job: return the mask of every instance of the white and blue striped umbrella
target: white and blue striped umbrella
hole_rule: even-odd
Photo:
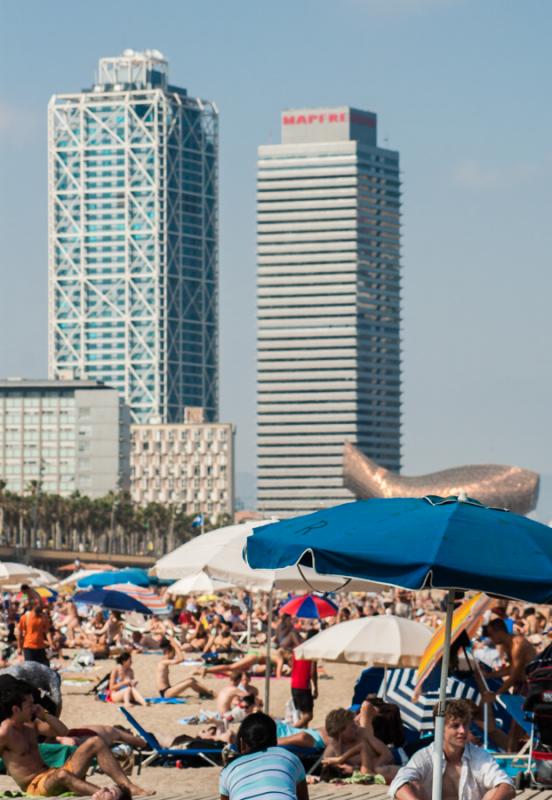
[[[399,706],[402,720],[404,725],[417,731],[433,730],[434,726],[433,715],[433,709],[439,698],[439,691],[426,691],[414,701],[413,697],[416,684],[416,669],[395,669],[387,671],[379,691],[379,696],[383,696],[385,682],[385,694],[386,700]],[[465,682],[453,677],[449,677],[447,685],[447,698],[454,699],[467,699],[478,702],[480,696],[478,690]]]

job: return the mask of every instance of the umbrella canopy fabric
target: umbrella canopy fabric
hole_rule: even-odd
[[[79,588],[94,587],[103,587],[117,583],[131,583],[136,586],[147,587],[150,581],[147,573],[145,570],[134,568],[128,568],[116,571],[97,572],[78,580],[77,584]]]
[[[15,562],[8,562],[0,561],[0,585],[12,584],[16,582],[25,582],[30,583],[33,577],[36,577],[38,571],[27,565]]]
[[[74,595],[73,600],[76,603],[81,603],[87,605],[95,605],[112,610],[123,611],[135,611],[145,615],[152,615],[153,613],[151,609],[143,603],[125,592],[109,590],[104,588],[90,588],[79,592]]]
[[[331,617],[336,616],[338,612],[338,607],[331,601],[326,598],[320,597],[316,595],[308,594],[291,598],[281,606],[278,613],[281,615],[286,614],[299,618],[316,619]]]
[[[58,578],[51,573],[45,570],[33,568],[34,576],[29,580],[29,585],[34,586],[54,586],[58,582]]]
[[[474,501],[432,497],[420,499],[373,499],[346,504],[304,516],[284,520],[255,530],[246,543],[247,562],[254,568],[277,569],[300,563],[312,566],[321,574],[339,574],[395,585],[414,590],[424,588],[471,589],[537,603],[552,603],[552,538],[549,527],[511,512],[487,508]]]
[[[280,570],[266,569],[251,569],[244,560],[243,552],[247,539],[254,527],[258,528],[276,522],[274,520],[241,523],[211,531],[193,538],[156,562],[151,572],[161,579],[170,578],[175,580],[202,572],[220,580],[231,582],[235,586],[248,590],[271,591],[274,587],[286,591],[293,591],[303,589],[307,586],[314,590],[328,591],[337,590],[345,584],[347,591],[359,590],[363,591],[378,590],[382,587],[362,582],[349,582],[339,575],[319,576],[313,569],[292,567]]]
[[[431,631],[423,624],[392,615],[382,615],[346,621],[327,628],[295,648],[295,656],[309,660],[325,660],[346,663],[360,663],[369,666],[400,667],[412,667],[418,664],[431,638]]]
[[[173,596],[184,596],[197,593],[206,594],[210,596],[216,593],[225,591],[233,587],[233,583],[217,580],[202,571],[192,575],[182,578],[169,586],[167,589],[167,593]]]
[[[159,615],[165,615],[170,613],[170,608],[161,596],[150,590],[140,586],[136,586],[130,583],[118,584],[110,585],[104,588],[111,591],[123,593],[138,601],[148,608],[150,614]]]
[[[103,574],[103,569],[102,571],[95,569],[81,569],[74,572],[70,575],[63,579],[57,583],[57,587],[60,588],[71,587],[76,584],[82,579],[97,574]]]
[[[451,645],[464,630],[471,639],[479,626],[481,618],[487,609],[491,607],[493,600],[482,593],[477,593],[474,597],[467,599],[454,612],[452,622]],[[419,664],[417,676],[417,688],[419,688],[431,673],[442,658],[445,644],[445,626],[443,623],[434,633],[425,651]]]

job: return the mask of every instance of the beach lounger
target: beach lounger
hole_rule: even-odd
[[[158,760],[162,763],[169,764],[178,760],[183,761],[186,766],[193,766],[194,762],[203,761],[213,766],[220,766],[222,749],[218,748],[168,747],[163,747],[158,741],[154,734],[146,730],[132,715],[127,709],[121,707],[119,710],[134,729],[146,742],[151,752],[145,758],[138,761],[137,767],[139,775],[142,766],[148,766]]]
[[[111,672],[111,670],[106,673],[100,678],[96,682],[86,693],[86,695],[98,694],[98,693],[108,689]]]

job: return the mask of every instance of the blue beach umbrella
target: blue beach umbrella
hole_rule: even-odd
[[[296,564],[314,567],[319,574],[338,574],[418,590],[425,588],[448,589],[445,643],[439,695],[439,709],[436,717],[432,798],[441,798],[444,719],[454,595],[454,591],[472,589],[534,603],[552,603],[552,533],[549,527],[510,512],[485,507],[475,501],[455,497],[447,498],[428,497],[419,499],[373,499],[351,503],[257,528],[247,540],[244,557],[252,568],[277,569]]]
[[[77,584],[78,588],[99,587],[99,588],[111,585],[125,583],[130,583],[136,586],[147,587],[150,581],[146,571],[138,568],[126,568],[121,570],[100,572],[85,577],[79,580]]]
[[[125,592],[101,588],[91,588],[77,593],[72,598],[75,603],[100,606],[107,609],[119,611],[136,612],[146,615],[153,615],[153,610],[135,598]]]

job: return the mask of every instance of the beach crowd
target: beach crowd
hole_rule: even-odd
[[[68,791],[102,800],[115,800],[152,793],[132,780],[116,749],[146,751],[151,744],[139,733],[117,726],[88,725],[85,719],[78,730],[63,724],[59,671],[69,662],[83,666],[115,657],[115,664],[94,691],[103,702],[118,704],[129,710],[188,696],[214,701],[215,709],[189,722],[198,725],[197,734],[163,742],[163,731],[152,732],[163,747],[219,748],[225,765],[220,782],[220,796],[236,800],[273,792],[277,774],[286,778],[280,794],[306,800],[309,785],[320,781],[387,783],[391,795],[401,800],[427,800],[431,795],[431,740],[406,743],[399,709],[371,693],[356,707],[331,709],[322,726],[312,727],[314,708],[323,685],[324,664],[295,657],[294,649],[322,629],[351,619],[388,615],[415,620],[435,630],[444,622],[445,594],[437,591],[410,592],[390,589],[380,594],[341,594],[335,597],[337,614],[321,620],[275,614],[270,625],[265,596],[237,590],[216,595],[169,597],[161,585],[154,589],[168,601],[169,614],[149,617],[74,603],[71,591],[52,592],[48,599],[26,584],[3,594],[3,647],[0,674],[0,752],[6,770],[26,796],[53,796]],[[517,602],[496,601],[483,615],[470,647],[485,675],[495,687],[480,686],[480,700],[451,700],[446,710],[444,798],[507,800],[513,796],[512,780],[483,747],[483,705],[490,707],[499,695],[527,693],[528,668],[552,642],[550,607],[530,607]],[[289,703],[274,716],[266,715],[261,694],[251,679],[267,672],[290,681]],[[522,745],[527,734],[514,722],[507,731],[501,729],[492,710],[485,722],[489,739],[495,749],[511,753]],[[154,654],[157,697],[146,697],[134,675],[133,658],[147,652]],[[58,767],[44,762],[43,745],[62,744],[71,748],[69,757]],[[112,780],[112,786],[99,788],[88,772],[93,762]],[[303,754],[319,756],[307,776]],[[186,674],[173,679],[173,666],[189,664]],[[208,677],[221,676],[222,686],[215,693]],[[267,660],[267,639],[272,646]]]

